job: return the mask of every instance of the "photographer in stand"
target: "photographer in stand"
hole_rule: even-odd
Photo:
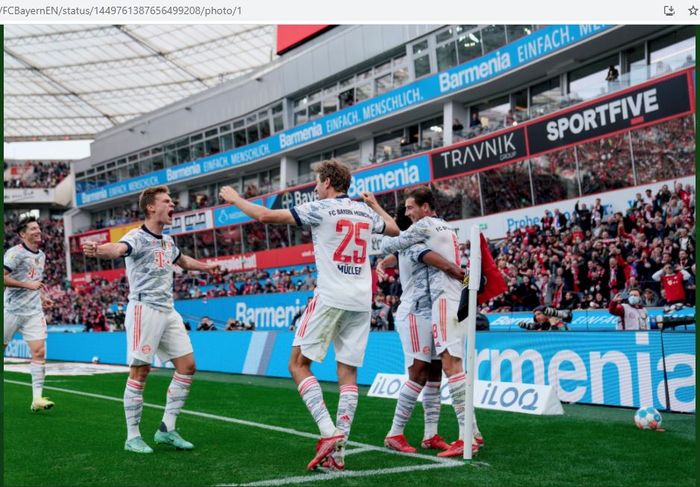
[[[534,321],[530,323],[522,323],[518,326],[527,330],[536,331],[568,331],[568,325],[572,320],[572,312],[569,310],[557,310],[556,308],[545,306],[538,306],[533,311],[533,317]]]

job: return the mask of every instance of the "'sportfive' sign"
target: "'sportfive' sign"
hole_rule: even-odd
[[[530,153],[535,154],[587,140],[672,116],[691,110],[687,74],[679,75],[636,89],[567,111],[531,124],[527,126],[527,131]]]

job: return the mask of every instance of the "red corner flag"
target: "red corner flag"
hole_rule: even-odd
[[[477,295],[477,304],[481,304],[501,294],[508,289],[502,275],[498,269],[492,256],[489,250],[488,244],[484,236],[480,232],[481,274],[481,283]],[[469,289],[466,284],[462,290],[457,316],[459,321],[466,319],[469,313]]]
[[[483,234],[480,234],[481,266],[482,285],[480,287],[477,296],[477,303],[481,304],[503,293],[508,289],[505,281],[501,273],[498,269],[490,252],[488,244]]]

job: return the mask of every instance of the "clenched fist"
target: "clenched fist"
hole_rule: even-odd
[[[88,241],[83,244],[83,253],[88,257],[96,257],[97,255],[97,251],[98,243],[94,241]]]
[[[220,198],[227,203],[231,204],[235,204],[240,197],[239,193],[235,189],[230,186],[225,186],[221,188],[219,195]]]

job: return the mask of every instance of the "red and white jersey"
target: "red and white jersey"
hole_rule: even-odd
[[[310,225],[316,263],[318,270],[318,276],[316,292],[328,306],[351,311],[368,311],[371,306],[371,271],[369,261],[370,241],[372,233],[384,233],[385,223],[382,218],[363,202],[354,201],[343,195],[338,197],[314,201],[295,206],[290,210],[298,225]]]

